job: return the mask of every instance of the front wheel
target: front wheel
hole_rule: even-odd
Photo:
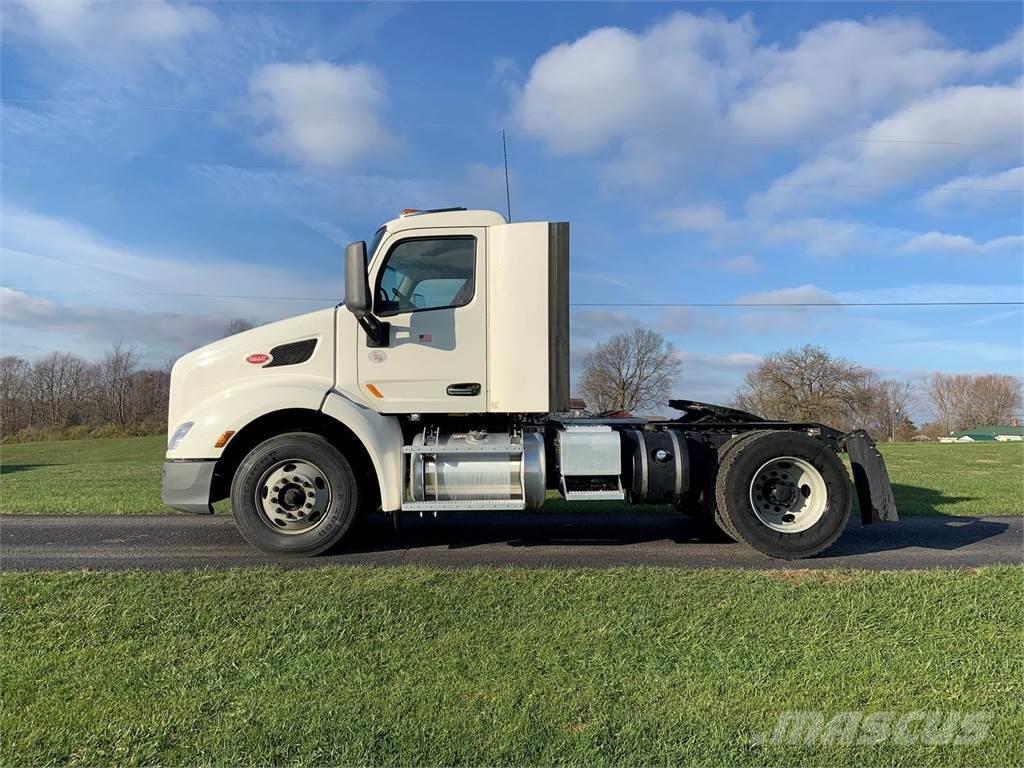
[[[352,525],[359,508],[359,488],[350,463],[336,447],[320,435],[297,432],[274,437],[255,447],[240,464],[233,479],[230,496],[233,515],[240,533],[250,544],[267,553],[312,556],[322,553],[341,541]]]
[[[772,557],[790,559],[811,557],[827,549],[841,534],[849,520],[852,499],[848,477],[840,459],[828,446],[802,433],[778,431],[763,431],[752,435],[726,454],[720,462],[715,487],[716,504],[715,521],[731,536]]]

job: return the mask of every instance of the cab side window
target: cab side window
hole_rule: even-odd
[[[401,241],[392,247],[378,276],[375,292],[375,313],[384,316],[407,312],[458,307],[468,304],[474,296],[475,238],[471,236],[453,236],[455,237],[413,238]]]

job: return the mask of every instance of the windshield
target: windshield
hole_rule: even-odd
[[[386,231],[386,227],[382,226],[376,232],[367,250],[367,262],[371,261]]]

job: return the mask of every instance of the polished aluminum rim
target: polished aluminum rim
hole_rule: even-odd
[[[306,533],[320,525],[324,520],[332,499],[332,489],[326,474],[314,464],[306,460],[293,459],[279,462],[264,472],[256,489],[256,504],[263,520],[271,528],[279,533],[290,534]]]
[[[772,459],[759,468],[751,481],[749,494],[752,507],[759,520],[770,529],[784,533],[798,533],[813,527],[823,516],[827,506],[828,495],[826,483],[819,470],[806,460],[794,457],[785,456]]]

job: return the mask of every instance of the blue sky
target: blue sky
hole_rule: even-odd
[[[597,341],[632,325],[654,326],[681,349],[684,368],[677,395],[726,400],[760,355],[810,341],[892,376],[921,377],[931,371],[1023,373],[1024,333],[1024,300],[1024,187],[1021,5],[965,3],[543,4],[103,3],[37,1],[4,3],[2,60],[2,352],[32,357],[56,347],[94,356],[115,339],[132,344],[153,364],[217,337],[232,316],[262,322],[329,304],[341,296],[341,248],[406,207],[505,207],[500,129],[508,129],[513,218],[572,221],[573,345],[577,361]],[[971,307],[786,307],[788,303],[894,302],[1005,302]],[[727,308],[642,308],[637,303],[723,303]]]

